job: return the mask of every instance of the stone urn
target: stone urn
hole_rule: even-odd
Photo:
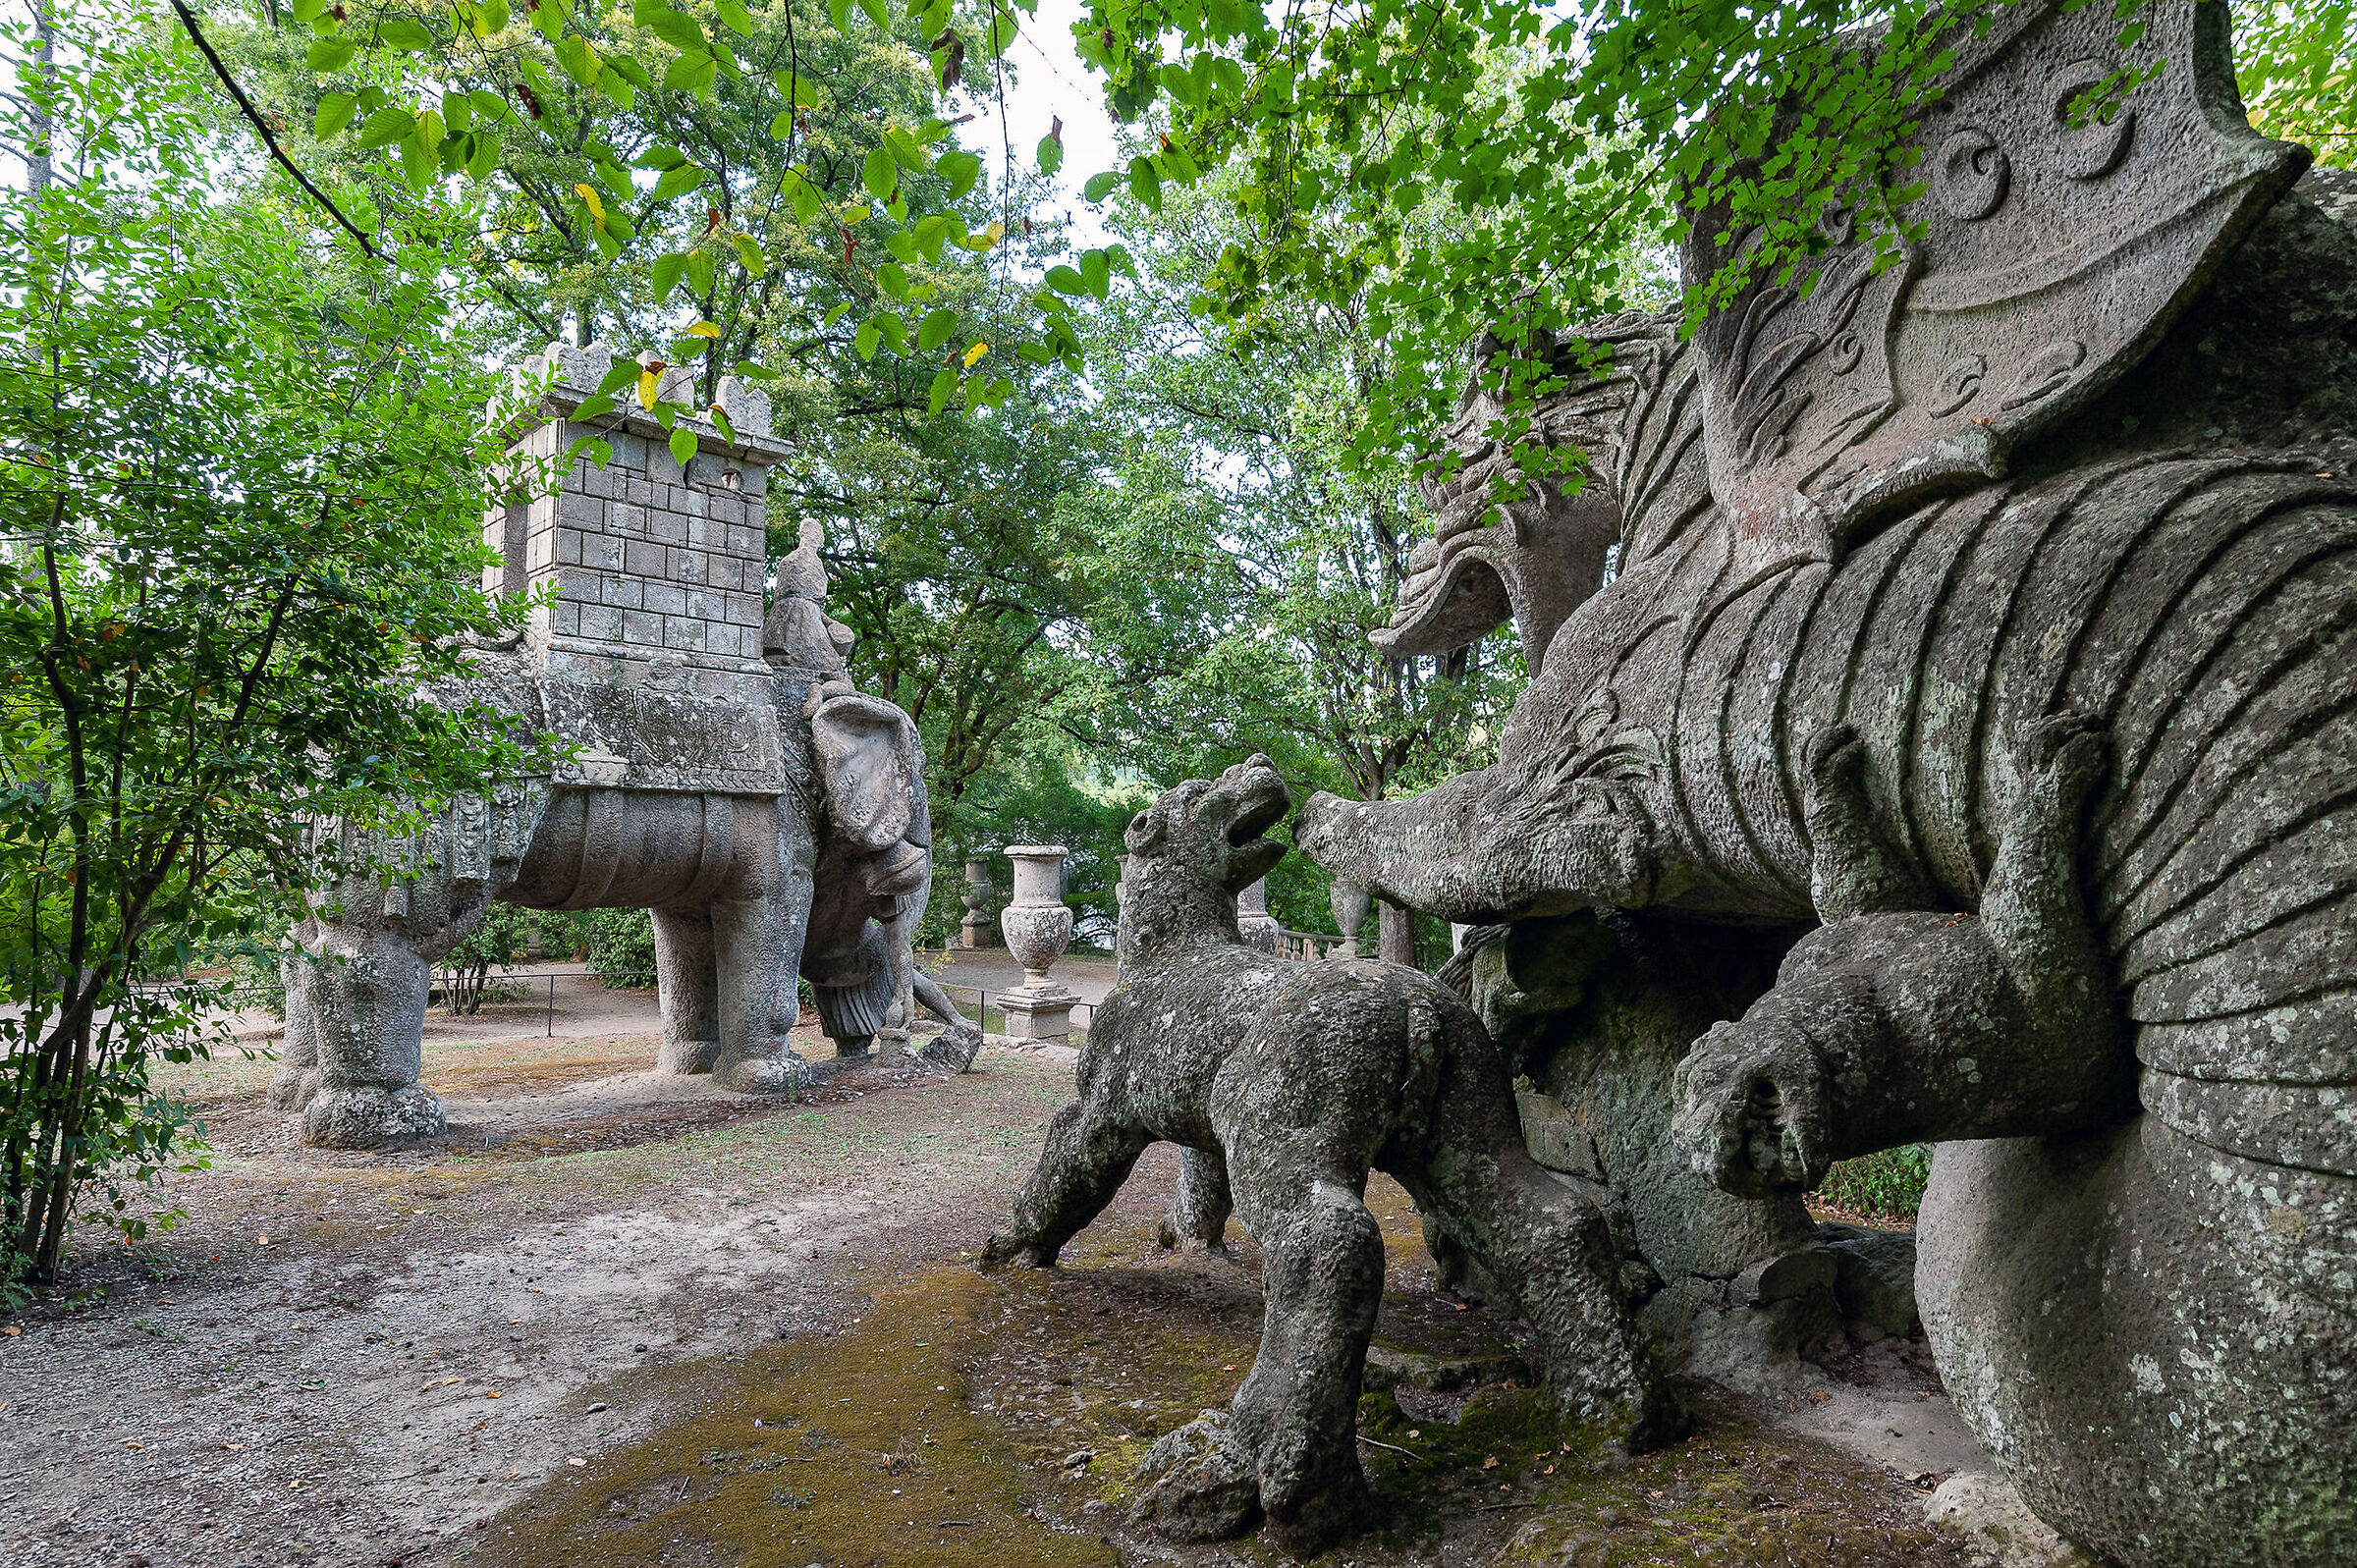
[[[1330,955],[1339,958],[1359,957],[1358,936],[1368,915],[1371,899],[1368,890],[1347,885],[1338,880],[1331,885],[1329,898],[1330,908],[1343,940]]]
[[[1016,1039],[1062,1039],[1069,1036],[1069,1011],[1079,999],[1049,975],[1050,968],[1066,951],[1073,932],[1073,915],[1062,898],[1062,866],[1069,852],[1064,846],[1017,845],[1003,851],[1014,863],[1014,897],[998,918],[1009,951],[1025,967],[1023,985],[1000,996],[1008,1035]]]
[[[981,857],[969,857],[965,863],[965,885],[961,895],[965,911],[960,924],[961,946],[969,950],[995,946],[991,918],[987,912],[991,892],[986,862]]]

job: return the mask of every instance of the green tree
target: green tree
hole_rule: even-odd
[[[1114,219],[1135,276],[1089,316],[1085,344],[1103,393],[1102,423],[1127,433],[1109,485],[1076,492],[1068,505],[1118,573],[1090,614],[1073,732],[1165,783],[1267,750],[1292,781],[1369,799],[1411,792],[1483,762],[1523,673],[1510,631],[1440,657],[1393,657],[1372,645],[1432,518],[1404,464],[1364,465],[1351,460],[1375,391],[1394,373],[1390,347],[1369,328],[1364,298],[1275,297],[1243,329],[1203,322],[1192,307],[1242,229],[1228,174],[1163,196],[1159,211],[1126,201]],[[1305,862],[1285,865],[1272,883],[1273,908],[1288,925],[1327,926],[1324,878]],[[1395,948],[1407,929],[1393,915]]]
[[[20,70],[0,134],[22,146],[34,112],[49,117],[51,176],[39,193],[0,196],[0,1279],[52,1276],[76,1211],[140,1234],[135,1188],[189,1158],[183,1115],[149,1091],[149,1063],[201,1052],[200,991],[172,984],[194,951],[217,951],[284,917],[315,869],[302,838],[306,819],[399,820],[403,802],[430,802],[524,765],[518,741],[431,699],[421,684],[462,669],[468,635],[495,633],[516,612],[481,593],[484,465],[500,454],[483,414],[493,385],[456,320],[446,277],[321,251],[196,113],[193,54],[60,19],[61,31],[81,40],[72,70]],[[23,62],[22,28],[0,39]]]

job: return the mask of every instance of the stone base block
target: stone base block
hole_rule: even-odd
[[[1079,999],[1071,993],[1057,987],[1045,990],[1020,989],[1000,994],[994,998],[1005,1015],[1005,1034],[1015,1040],[1065,1040],[1070,1033],[1069,1015]]]
[[[411,1084],[394,1091],[376,1087],[321,1089],[304,1108],[302,1141],[315,1147],[360,1150],[399,1147],[444,1136],[448,1126],[440,1101],[421,1085]]]

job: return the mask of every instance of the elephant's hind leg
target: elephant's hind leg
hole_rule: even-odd
[[[1154,1139],[1132,1120],[1094,1099],[1068,1105],[1052,1122],[1040,1160],[1015,1200],[1005,1228],[990,1235],[980,1263],[985,1271],[1014,1267],[1053,1267],[1064,1244],[1101,1213],[1124,1183],[1138,1156]]]
[[[697,1075],[713,1071],[721,1042],[716,947],[711,919],[706,909],[656,909],[650,910],[663,1023],[659,1064],[663,1071]]]

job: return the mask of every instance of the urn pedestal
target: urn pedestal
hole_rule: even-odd
[[[1266,879],[1254,882],[1237,894],[1239,934],[1246,945],[1264,952],[1275,954],[1279,948],[1281,927],[1277,919],[1268,913]]]
[[[1014,1039],[1062,1040],[1069,1037],[1069,1013],[1079,999],[1048,974],[1054,962],[1066,951],[1073,931],[1073,915],[1062,898],[1062,864],[1069,851],[1063,846],[1018,845],[1003,851],[1014,863],[1014,898],[998,917],[1008,949],[1025,968],[1023,985],[999,997],[1007,1034]]]
[[[1330,956],[1338,958],[1355,958],[1362,955],[1357,942],[1370,907],[1369,891],[1337,881],[1330,886],[1329,904],[1342,938],[1341,944],[1330,952]]]

